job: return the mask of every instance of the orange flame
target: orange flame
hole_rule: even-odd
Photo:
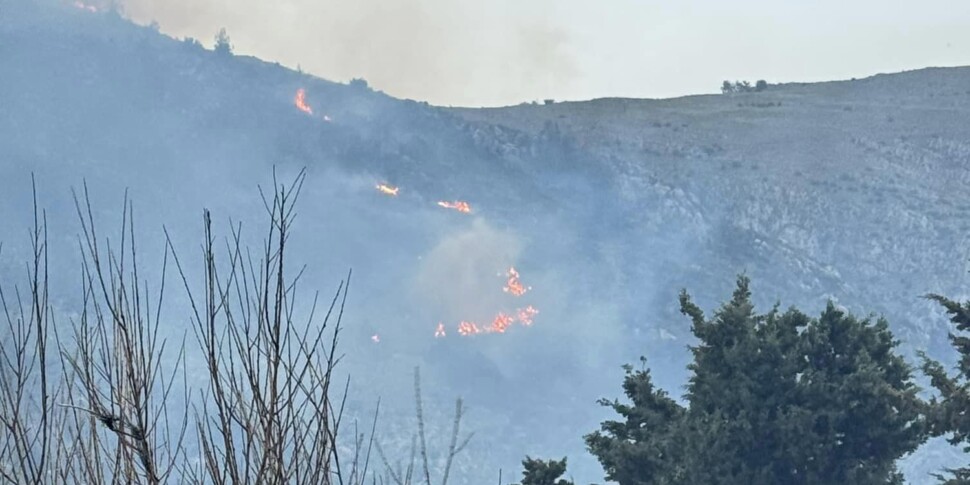
[[[399,187],[396,187],[383,183],[376,185],[377,190],[386,195],[393,196],[397,196],[399,192]]]
[[[506,333],[513,325],[517,324],[527,327],[531,326],[539,312],[533,305],[518,308],[511,313],[499,312],[489,324],[481,326],[477,322],[464,320],[459,323],[457,327],[458,334],[463,337],[473,336],[481,334]],[[532,289],[523,285],[519,279],[519,273],[514,267],[510,267],[507,273],[508,278],[504,287],[503,291],[517,297],[521,296]],[[444,324],[439,322],[434,334],[434,338],[441,338],[446,336]],[[446,203],[439,203],[442,207]]]
[[[486,330],[490,333],[503,333],[514,323],[515,319],[512,317],[504,313],[499,313],[495,318],[490,327]]]
[[[508,278],[506,285],[503,289],[504,292],[512,294],[514,296],[519,297],[523,295],[531,289],[531,287],[526,287],[519,281],[519,273],[511,266],[507,273]]]
[[[312,115],[313,113],[312,108],[306,104],[306,94],[305,89],[301,88],[297,90],[294,100],[294,103],[297,108],[304,113]]]
[[[74,7],[79,9],[88,11],[93,13],[97,13],[98,12],[98,8],[94,6],[90,5],[88,5],[80,1],[75,1],[73,4]]]
[[[534,320],[535,315],[536,315],[540,312],[531,305],[530,305],[522,309],[517,310],[517,314],[516,314],[518,322],[524,326],[531,326]]]
[[[482,334],[489,334],[498,333],[503,334],[516,323],[527,327],[532,325],[535,317],[539,312],[537,309],[530,305],[526,307],[515,310],[514,316],[501,312],[496,315],[490,325],[483,327],[472,321],[461,321],[457,327],[457,331],[459,335],[464,337]],[[434,334],[436,338],[445,337],[445,329],[443,324],[439,323]]]
[[[440,201],[436,204],[444,208],[453,209],[459,212],[466,213],[470,213],[471,209],[470,205],[466,202],[460,201],[448,202],[444,201]]]
[[[380,336],[377,334],[375,334],[371,336],[371,340],[375,343],[380,343]]]
[[[461,321],[458,327],[458,333],[463,336],[473,335],[482,333],[482,330],[473,322]]]

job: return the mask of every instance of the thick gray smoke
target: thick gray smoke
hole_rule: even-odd
[[[471,226],[464,228],[444,237],[425,257],[415,278],[414,287],[417,299],[442,317],[442,321],[451,323],[461,320],[478,320],[490,319],[510,298],[502,290],[505,272],[515,261],[521,245],[511,233],[494,229],[483,219],[476,219]]]
[[[477,2],[465,0],[291,0],[270,2],[250,0],[120,0],[130,18],[145,25],[157,20],[163,32],[179,37],[192,36],[209,45],[217,29],[226,26],[238,51],[342,82],[359,76],[392,95],[444,105],[506,105],[547,98],[580,99],[609,96],[662,97],[715,92],[723,79],[766,79],[771,82],[843,79],[878,72],[906,70],[931,65],[963,65],[970,36],[964,27],[970,20],[970,4],[957,0],[887,4],[878,1],[797,3],[754,0],[727,3],[710,0],[673,2],[546,0]]]
[[[276,60],[342,82],[357,77],[365,78],[375,87],[396,96],[461,105],[539,99],[568,84],[580,73],[567,51],[570,36],[562,29],[547,25],[543,15],[524,14],[516,1],[502,0],[495,2],[458,2],[447,0],[416,0],[401,2],[374,0],[340,0],[265,2],[258,1],[124,0],[125,14],[142,23],[157,21],[164,32],[180,37],[192,36],[209,45],[217,28],[225,25],[238,51]]]

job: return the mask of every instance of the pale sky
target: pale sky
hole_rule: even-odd
[[[970,0],[486,0],[122,0],[128,16],[139,23],[159,22],[162,31],[179,38],[190,35],[209,45],[220,27],[226,27],[238,54],[252,55],[339,82],[362,76],[374,88],[395,96],[454,106],[501,106],[542,99],[579,100],[613,96],[655,98],[717,92],[723,79],[765,79],[769,82],[834,80],[934,66],[970,65]]]

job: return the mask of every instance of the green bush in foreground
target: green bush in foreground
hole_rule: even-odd
[[[895,352],[897,344],[884,320],[857,319],[829,304],[818,318],[811,318],[794,309],[757,314],[750,300],[749,280],[742,275],[732,298],[708,320],[685,292],[680,296],[681,312],[690,318],[697,344],[691,348],[694,358],[684,406],[653,386],[648,369],[627,366],[623,387],[628,402],[601,400],[621,417],[601,424],[601,429],[585,437],[589,449],[606,468],[607,478],[623,485],[642,485],[683,483],[734,484],[903,483],[894,461],[917,448],[927,436],[925,423],[926,403],[919,399],[909,366]]]

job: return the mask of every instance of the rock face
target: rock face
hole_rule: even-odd
[[[309,174],[293,249],[310,267],[307,286],[326,288],[353,265],[357,301],[345,346],[362,410],[378,394],[407,415],[410,366],[423,365],[429,400],[463,395],[474,410],[467,427],[484,431],[460,466],[472,484],[493,479],[497,469],[516,470],[523,454],[569,457],[578,482],[600,480],[596,464],[582,452],[581,436],[603,419],[593,400],[619,394],[620,365],[647,354],[657,382],[676,396],[686,377],[688,324],[676,311],[676,292],[686,287],[706,310],[728,297],[736,273],[747,272],[763,308],[779,302],[816,313],[831,298],[855,312],[885,314],[909,354],[920,348],[947,360],[946,319],[918,296],[931,291],[966,298],[970,193],[970,68],[929,69],[844,82],[774,85],[761,92],[661,100],[607,99],[490,109],[446,109],[389,97],[359,82],[345,85],[306,76],[253,58],[224,56],[129,23],[114,13],[93,13],[39,1],[6,5],[0,23],[0,238],[5,242],[0,278],[6,283],[25,248],[32,172],[57,234],[51,249],[63,268],[73,267],[74,211],[69,189],[86,181],[101,202],[97,214],[110,224],[117,220],[112,204],[126,187],[136,205],[149,250],[163,223],[187,252],[194,251],[201,207],[247,221],[260,221],[257,185],[307,166]],[[432,338],[441,319],[481,318],[510,301],[492,275],[517,266],[539,312],[532,327],[479,338]],[[409,442],[408,426],[389,419],[387,441]],[[468,200],[472,214],[443,211],[436,201]],[[385,181],[401,188],[399,197],[377,195],[373,185]],[[939,466],[923,456],[910,464],[912,474]],[[186,330],[178,305],[171,309],[174,335]],[[70,274],[61,287],[64,312],[72,306]],[[297,89],[303,89],[312,115],[292,105]]]

